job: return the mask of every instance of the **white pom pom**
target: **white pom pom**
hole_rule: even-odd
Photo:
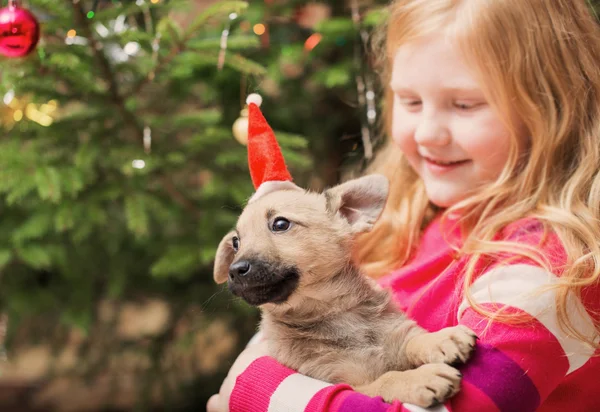
[[[249,94],[246,100],[246,104],[255,103],[259,108],[261,105],[263,100],[261,96],[262,95],[260,95],[256,93],[253,93]]]

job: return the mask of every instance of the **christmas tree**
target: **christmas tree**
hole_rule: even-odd
[[[2,333],[0,392],[9,391],[35,407],[69,410],[131,409],[178,408],[202,409],[208,396],[217,391],[229,363],[255,329],[258,313],[212,282],[212,263],[219,240],[232,227],[245,201],[253,193],[244,148],[238,121],[247,93],[258,92],[264,96],[263,111],[274,128],[296,182],[317,190],[338,180],[342,165],[363,163],[373,150],[377,109],[375,78],[366,59],[365,41],[369,30],[380,18],[376,3],[283,1],[175,1],[29,0],[26,6],[41,23],[41,39],[28,55],[1,59],[0,158],[0,245]],[[16,410],[29,408],[20,402]]]

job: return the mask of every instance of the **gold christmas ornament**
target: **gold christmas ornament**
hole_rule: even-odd
[[[235,138],[239,143],[245,146],[247,144],[248,136],[248,110],[249,109],[245,108],[241,110],[239,118],[235,120],[232,127],[232,131]]]
[[[51,100],[44,104],[35,104],[31,102],[31,96],[27,95],[22,97],[15,96],[14,91],[10,90],[4,96],[0,104],[0,124],[8,128],[12,128],[17,123],[26,118],[39,124],[46,127],[50,126],[58,117],[58,104],[56,100]]]

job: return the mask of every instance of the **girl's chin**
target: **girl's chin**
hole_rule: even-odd
[[[458,190],[453,190],[450,188],[444,188],[437,185],[433,187],[428,186],[426,182],[426,192],[430,202],[437,206],[437,207],[445,209],[450,207],[465,199],[467,197],[465,192]]]

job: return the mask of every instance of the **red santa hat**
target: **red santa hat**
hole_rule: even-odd
[[[260,110],[259,107],[262,102],[261,96],[257,94],[250,94],[246,101],[248,105],[249,114],[248,123],[248,160],[251,177],[255,189],[258,189],[261,184],[268,181],[291,181],[292,177],[287,168],[280,148],[273,132]]]

